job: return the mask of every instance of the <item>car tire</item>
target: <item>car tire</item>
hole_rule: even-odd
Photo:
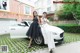
[[[44,40],[43,36],[39,36],[34,39],[34,43],[36,43],[38,45],[44,45]]]

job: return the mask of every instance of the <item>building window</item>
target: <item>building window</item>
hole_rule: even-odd
[[[27,5],[25,7],[25,14],[31,14],[31,7]]]
[[[8,9],[8,5],[6,4],[8,4],[8,0],[0,0],[0,9],[3,10],[7,10]]]
[[[51,7],[49,7],[48,6],[47,11],[51,11]]]

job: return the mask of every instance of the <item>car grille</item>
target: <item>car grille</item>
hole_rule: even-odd
[[[60,36],[60,37],[64,37],[63,36],[64,33],[61,33]]]

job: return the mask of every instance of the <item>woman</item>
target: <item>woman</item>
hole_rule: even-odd
[[[4,0],[2,3],[4,10],[6,10],[7,4],[6,0],[5,2]]]
[[[46,45],[47,43],[50,53],[52,53],[52,49],[56,48],[55,47],[55,44],[53,39],[54,37],[52,31],[52,26],[51,26],[48,24],[49,22],[47,18],[47,13],[45,12],[43,12],[43,16],[41,20],[42,22],[42,27],[41,25],[42,29],[45,42]],[[45,36],[45,34],[46,34],[46,35]]]
[[[30,40],[28,48],[31,48],[32,40],[39,36],[40,35],[42,35],[39,24],[40,24],[40,20],[36,11],[34,11],[33,14],[33,22],[30,27],[26,35],[30,38]]]

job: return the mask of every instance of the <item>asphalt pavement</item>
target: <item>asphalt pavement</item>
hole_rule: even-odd
[[[69,43],[58,46],[57,45],[55,49],[53,49],[53,53],[80,53],[80,41],[76,41],[78,42]],[[45,49],[42,49],[35,51],[29,53],[49,53],[48,48],[43,48]]]

